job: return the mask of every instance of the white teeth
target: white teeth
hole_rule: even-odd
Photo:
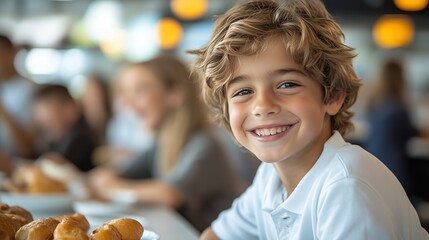
[[[270,130],[268,129],[263,129],[264,135],[266,136],[270,135]]]
[[[278,134],[285,131],[291,127],[289,126],[284,126],[282,127],[262,129],[257,129],[253,131],[259,136],[268,136]]]

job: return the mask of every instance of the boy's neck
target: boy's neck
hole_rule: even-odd
[[[306,148],[302,149],[299,155],[293,157],[273,164],[274,165],[279,175],[281,181],[283,185],[287,191],[287,195],[290,196],[303,177],[307,174],[317,161],[321,155],[324,147],[325,142],[331,137],[331,130],[322,133],[318,140],[311,145]]]

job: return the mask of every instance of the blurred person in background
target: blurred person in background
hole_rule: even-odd
[[[96,137],[98,142],[102,144],[106,143],[106,135],[107,127],[113,115],[112,110],[111,96],[109,82],[105,79],[99,75],[94,74],[86,76],[85,86],[82,94],[80,100],[82,111],[93,133]]]
[[[10,156],[5,153],[0,151],[0,186],[1,184],[1,179],[2,173],[8,174],[8,175],[12,173],[13,168],[12,165],[12,161],[10,158]]]
[[[251,185],[253,181],[254,177],[261,162],[255,155],[239,145],[231,135],[222,128],[220,126],[216,126],[213,130],[224,148],[227,150],[228,154],[233,166],[243,181],[246,187]]]
[[[379,80],[368,100],[368,116],[369,132],[364,147],[382,161],[396,176],[399,180],[409,196],[413,194],[413,184],[410,171],[410,159],[407,150],[407,142],[413,137],[418,135],[418,131],[413,125],[411,120],[407,98],[407,90],[406,81],[402,64],[395,60],[389,60],[384,63],[381,70]]]
[[[132,83],[134,78],[140,78],[141,73],[138,71],[120,71],[118,75],[113,82],[110,93],[112,97],[111,102],[112,116],[106,127],[106,140],[103,145],[97,148],[94,158],[97,165],[103,164],[116,165],[121,165],[128,161],[132,161],[136,157],[153,146],[153,136],[146,130],[136,114],[132,109],[130,97],[133,94],[134,90]]]
[[[163,56],[143,63],[129,64],[121,71],[132,72],[139,77],[127,79],[133,90],[131,97],[133,109],[143,121],[145,128],[152,131],[156,140],[154,146],[143,154],[135,161],[124,167],[117,173],[110,169],[104,168],[96,169],[89,178],[93,188],[99,195],[108,199],[129,198],[141,203],[166,205],[176,209],[191,223],[199,230],[203,230],[215,219],[220,212],[230,206],[234,198],[238,196],[243,189],[240,179],[233,168],[225,150],[215,137],[206,121],[206,114],[196,86],[187,67],[174,57]]]
[[[61,85],[48,84],[41,86],[36,90],[33,96],[32,110],[33,114],[33,120],[37,131],[37,135],[41,143],[40,150],[42,154],[53,153],[58,154],[73,164],[82,171],[87,171],[93,168],[92,158],[92,154],[97,145],[96,141],[78,105],[69,93],[67,88]]]
[[[14,60],[17,52],[17,48],[13,44],[6,36],[0,35],[0,151],[12,157],[18,157],[27,158],[34,157],[36,153],[36,148],[34,140],[34,133],[31,124],[31,116],[30,112],[32,91],[34,90],[35,84],[26,79],[18,75],[14,65]]]

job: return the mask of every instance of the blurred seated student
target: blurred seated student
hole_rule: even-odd
[[[413,190],[412,175],[410,171],[410,158],[407,152],[407,142],[413,137],[419,135],[419,131],[416,129],[411,120],[406,93],[407,93],[406,80],[404,74],[404,69],[401,63],[395,60],[388,60],[382,66],[379,80],[368,101],[368,114],[369,134],[365,143],[365,148],[379,159],[392,171],[402,184],[408,195],[412,194]]]
[[[48,84],[42,86],[35,91],[33,98],[33,119],[38,135],[37,135],[41,141],[41,153],[57,153],[72,163],[82,171],[87,171],[93,168],[93,164],[91,158],[93,152],[97,145],[96,141],[82,113],[77,104],[68,91],[67,88],[61,85]]]
[[[80,102],[82,109],[82,111],[94,135],[96,136],[99,143],[106,143],[106,133],[108,124],[112,117],[112,107],[110,89],[109,82],[101,76],[96,74],[91,74],[86,77],[85,86],[81,96],[80,97]]]
[[[217,140],[206,121],[205,110],[200,100],[198,91],[187,67],[174,57],[162,56],[146,62],[126,65],[122,71],[134,72],[140,77],[127,79],[134,90],[131,96],[133,109],[143,121],[145,128],[152,131],[156,139],[154,146],[149,150],[140,156],[138,160],[125,167],[117,175],[113,170],[104,168],[96,169],[89,178],[93,188],[100,196],[110,199],[121,197],[125,198],[131,194],[137,202],[151,204],[162,204],[176,209],[192,224],[201,231],[210,224],[220,212],[230,206],[234,198],[238,196],[243,189],[238,176],[233,168],[225,150]]]
[[[148,149],[153,145],[153,137],[151,133],[145,129],[136,113],[132,109],[130,96],[134,93],[133,78],[140,78],[141,73],[138,71],[129,71],[125,70],[119,72],[112,84],[112,89],[111,93],[112,97],[112,109],[113,115],[106,127],[106,140],[105,144],[97,149],[94,157],[97,164],[109,164],[113,165],[118,164],[124,164],[124,162],[128,161],[139,155]]]
[[[222,145],[227,151],[230,159],[234,168],[241,178],[246,187],[251,185],[256,174],[258,168],[260,164],[260,160],[252,153],[246,149],[242,147],[233,139],[232,135],[219,126],[214,128],[214,130],[218,138]]]
[[[36,153],[36,145],[34,139],[34,133],[31,124],[31,116],[30,112],[31,95],[35,85],[30,81],[22,77],[17,73],[14,62],[18,50],[7,36],[0,35],[0,150],[12,158],[18,157],[27,158],[34,157]]]

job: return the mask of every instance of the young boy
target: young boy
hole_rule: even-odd
[[[231,9],[217,20],[212,38],[207,47],[191,52],[197,55],[196,69],[203,75],[203,95],[206,102],[214,109],[216,119],[232,132],[238,142],[257,156],[262,162],[252,185],[242,196],[236,199],[231,209],[224,211],[212,225],[202,235],[202,239],[413,239],[429,239],[427,232],[422,228],[415,210],[397,179],[381,162],[361,148],[346,143],[341,136],[352,127],[350,120],[353,114],[348,110],[355,102],[360,83],[353,69],[352,62],[354,55],[353,49],[342,43],[343,33],[319,0],[291,0],[280,2],[265,0],[258,0],[244,3]]]
[[[36,128],[39,132],[39,136],[43,141],[44,147],[43,152],[56,153],[68,160],[82,171],[87,171],[93,168],[93,164],[91,160],[92,154],[97,145],[94,137],[77,104],[69,93],[66,87],[60,85],[46,84],[35,91],[33,98],[33,117]]]

